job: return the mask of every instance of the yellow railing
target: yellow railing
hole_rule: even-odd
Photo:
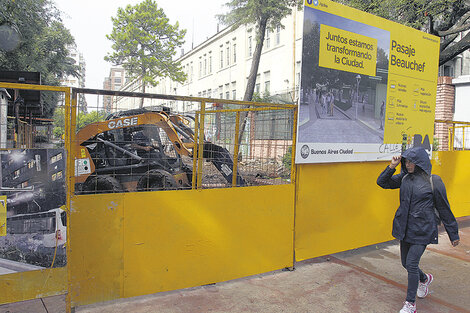
[[[445,151],[470,150],[470,122],[454,121],[439,120],[435,120],[435,137],[438,142],[438,150]]]

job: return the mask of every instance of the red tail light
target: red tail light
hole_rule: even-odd
[[[62,240],[62,237],[61,232],[62,231],[58,230],[56,232],[56,239],[58,240]]]

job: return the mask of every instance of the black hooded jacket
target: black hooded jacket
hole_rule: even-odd
[[[437,226],[438,222],[434,212],[434,204],[438,212],[451,241],[459,239],[458,230],[458,225],[449,205],[444,184],[439,176],[433,174],[434,196],[434,200],[430,179],[432,166],[428,155],[425,149],[421,147],[414,147],[403,152],[401,162],[401,174],[393,175],[397,169],[392,169],[388,166],[379,176],[377,180],[377,184],[384,189],[395,189],[400,188],[400,205],[397,210],[393,222],[393,228],[392,235],[396,238],[414,244],[422,244],[426,245],[431,243],[438,244],[438,230]],[[414,173],[408,173],[405,164],[406,159],[416,165]]]

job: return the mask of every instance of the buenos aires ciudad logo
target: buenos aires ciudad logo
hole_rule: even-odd
[[[303,145],[300,151],[301,156],[304,160],[305,159],[308,157],[310,150],[308,146],[309,145]]]

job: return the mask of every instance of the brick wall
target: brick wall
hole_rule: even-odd
[[[455,87],[452,83],[452,78],[450,77],[440,76],[442,77],[438,77],[437,92],[436,96],[435,119],[438,120],[453,120],[453,112],[455,100]],[[435,123],[435,130],[434,137],[438,139],[439,143],[439,150],[449,150],[449,131],[450,125],[441,123]]]

